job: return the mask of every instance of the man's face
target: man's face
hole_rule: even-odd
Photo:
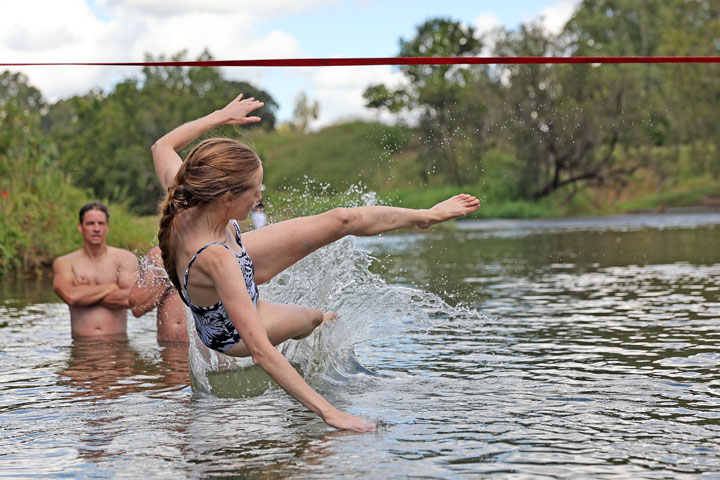
[[[105,243],[108,230],[108,223],[105,213],[99,210],[90,210],[85,213],[82,223],[78,224],[78,230],[82,235],[85,243],[91,245],[101,245]]]

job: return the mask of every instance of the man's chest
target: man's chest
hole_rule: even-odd
[[[74,263],[73,267],[73,271],[76,283],[81,284],[100,284],[116,282],[118,274],[118,266],[111,258],[106,258],[101,260],[93,261],[86,259],[82,259]]]

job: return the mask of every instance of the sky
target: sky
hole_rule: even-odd
[[[0,63],[79,62],[142,62],[146,53],[169,56],[186,49],[189,59],[195,59],[206,47],[217,60],[280,58],[371,57],[390,57],[398,55],[400,38],[411,39],[419,25],[429,18],[444,17],[474,26],[480,34],[487,34],[499,26],[514,30],[521,23],[540,21],[549,30],[558,31],[579,4],[576,0],[252,0],[0,0]],[[247,81],[268,92],[280,105],[278,116],[280,121],[291,121],[296,97],[303,93],[320,104],[320,117],[311,125],[316,128],[352,118],[378,119],[378,113],[364,108],[362,93],[370,83],[398,84],[402,78],[396,68],[389,66],[354,67],[274,68],[222,68],[225,78]],[[25,73],[49,101],[86,93],[91,89],[110,91],[117,81],[141,75],[137,67],[81,67],[60,66],[14,68]],[[209,111],[223,106],[209,106]]]

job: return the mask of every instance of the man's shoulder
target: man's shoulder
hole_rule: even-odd
[[[55,275],[59,274],[63,272],[69,272],[80,262],[82,257],[84,253],[82,249],[78,249],[80,250],[73,251],[55,258],[53,262],[53,268]]]
[[[54,261],[56,263],[60,263],[71,262],[79,258],[84,255],[83,249],[79,249],[57,257]]]

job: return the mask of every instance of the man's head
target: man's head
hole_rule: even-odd
[[[100,202],[94,201],[85,205],[80,209],[79,218],[78,231],[81,233],[86,244],[95,245],[101,245],[105,243],[108,231],[109,215],[108,207]]]
[[[89,211],[94,210],[98,210],[104,213],[106,218],[106,223],[109,223],[109,216],[110,216],[108,207],[104,204],[98,201],[93,201],[86,204],[80,209],[79,214],[79,223],[81,224],[83,223],[85,214]]]

